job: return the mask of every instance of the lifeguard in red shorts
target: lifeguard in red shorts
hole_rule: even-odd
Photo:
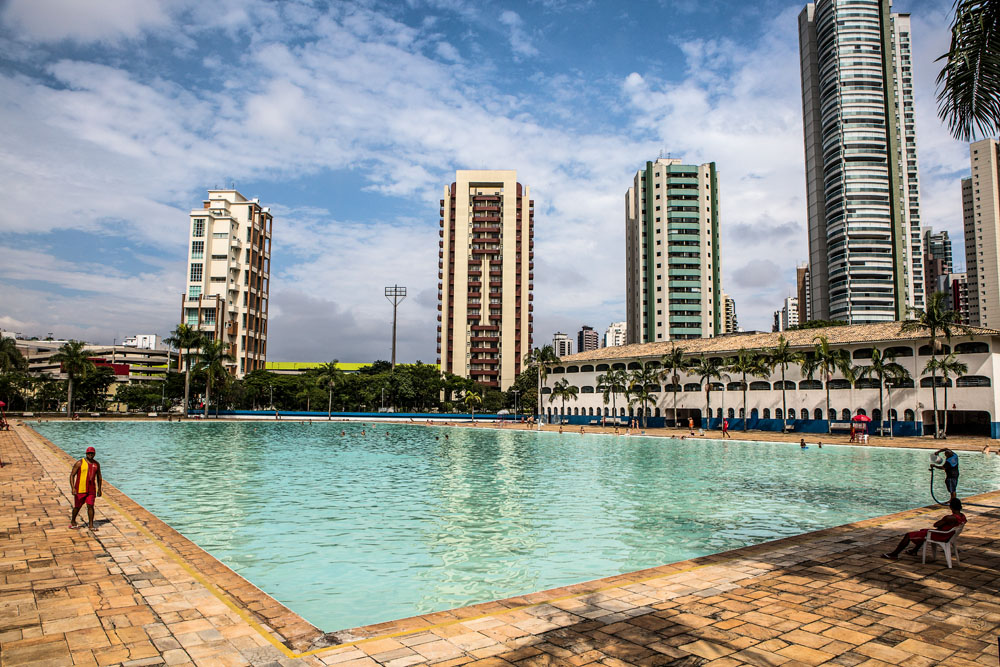
[[[74,529],[79,528],[76,519],[82,506],[86,503],[89,521],[88,526],[91,531],[95,530],[94,521],[94,504],[96,497],[102,496],[102,479],[100,465],[95,458],[96,451],[94,447],[88,447],[85,454],[85,458],[76,462],[70,473],[70,485],[74,495],[74,508],[72,512],[69,528]]]

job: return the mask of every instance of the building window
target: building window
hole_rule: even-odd
[[[190,264],[190,282],[201,282],[203,277],[203,265],[199,263],[197,264]]]
[[[193,241],[191,247],[191,259],[202,259],[204,255],[204,241]]]
[[[203,309],[202,314],[202,320],[204,324],[215,324],[216,320],[216,312],[214,308],[210,309]]]
[[[193,285],[189,287],[189,293],[188,295],[189,299],[197,299],[201,295],[202,291],[202,285]]]
[[[194,219],[193,223],[192,236],[198,238],[204,237],[205,231],[205,219]]]

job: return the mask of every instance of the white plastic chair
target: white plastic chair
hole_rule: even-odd
[[[963,530],[966,524],[961,524],[955,528],[947,531],[941,531],[929,530],[922,548],[922,563],[926,563],[928,547],[932,545],[940,547],[944,553],[948,568],[952,568],[952,561],[951,552],[954,548],[955,561],[960,563],[958,550],[956,540]],[[944,538],[950,535],[947,539],[934,539],[935,537]],[[932,551],[932,560],[933,558],[933,548]]]

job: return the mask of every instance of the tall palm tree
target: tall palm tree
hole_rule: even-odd
[[[707,358],[704,354],[693,360],[689,370],[689,373],[700,378],[700,383],[704,386],[706,393],[706,405],[707,409],[706,424],[706,428],[710,426],[711,412],[711,382],[717,380],[722,380],[723,374],[719,358]]]
[[[826,390],[826,412],[829,435],[831,426],[830,413],[830,382],[834,373],[839,370],[848,381],[854,383],[854,377],[850,353],[845,349],[841,348],[835,349],[830,346],[828,339],[821,335],[814,338],[814,348],[811,355],[805,357],[801,363],[803,374],[811,380],[818,370],[822,373]]]
[[[637,405],[642,409],[642,428],[645,429],[647,425],[647,404],[655,405],[656,398],[648,387],[658,382],[659,372],[642,364],[639,369],[633,370],[629,377],[628,387],[629,401],[630,406]]]
[[[206,386],[204,408],[204,416],[208,418],[210,396],[213,378],[220,377],[228,372],[224,363],[234,361],[234,357],[228,352],[228,346],[223,340],[203,340],[200,350],[198,363],[195,370],[206,372]]]
[[[184,401],[183,414],[185,419],[188,413],[190,394],[190,374],[192,367],[192,360],[197,358],[197,354],[190,351],[200,349],[204,340],[203,334],[195,328],[181,322],[165,340],[167,344],[179,350],[178,367],[183,356],[185,369]]]
[[[540,348],[536,348],[524,356],[524,365],[526,369],[533,367],[537,368],[538,376],[538,391],[537,396],[538,406],[538,428],[540,431],[542,418],[542,385],[543,379],[547,376],[549,366],[559,362],[559,358],[556,354],[552,345],[546,345]]]
[[[566,415],[565,406],[566,399],[575,399],[578,393],[578,388],[571,385],[568,380],[564,378],[555,384],[550,395],[549,402],[554,402],[558,397],[562,402],[562,414]]]
[[[73,416],[73,385],[75,379],[85,377],[95,369],[95,364],[86,355],[84,341],[71,340],[61,346],[57,352],[51,357],[52,361],[60,362],[63,371],[67,376],[67,416]]]
[[[480,405],[481,407],[483,401],[480,393],[472,390],[466,390],[464,394],[463,401],[465,403],[466,407],[470,409],[471,413],[472,422],[475,423],[475,406]]]
[[[884,352],[876,347],[872,349],[870,365],[860,365],[855,367],[855,374],[858,379],[869,377],[878,378],[879,388],[879,412],[880,416],[879,433],[882,434],[882,423],[885,419],[882,389],[888,382],[891,390],[891,383],[906,379],[910,375],[904,366],[894,361],[895,355],[890,352]],[[892,426],[890,421],[890,437]]]
[[[605,406],[611,400],[613,408],[613,414],[616,420],[618,417],[616,403],[616,398],[617,394],[625,392],[627,388],[627,373],[623,370],[620,369],[616,370],[610,370],[596,378],[598,384],[598,388],[602,390],[603,399]]]
[[[742,379],[743,409],[743,430],[747,432],[748,426],[749,416],[747,412],[747,376],[763,376],[765,369],[764,359],[760,353],[754,350],[741,349],[736,356],[730,362],[727,369],[732,372],[741,375]]]
[[[19,370],[28,370],[28,362],[18,349],[14,338],[4,337],[0,339],[0,373],[4,374]]]
[[[319,368],[319,377],[321,382],[328,390],[328,420],[332,420],[332,394],[333,390],[343,379],[343,372],[338,367],[338,360],[334,359],[328,363],[321,364]]]
[[[947,294],[943,292],[934,292],[926,300],[924,309],[914,308],[909,308],[909,314],[911,318],[903,322],[900,329],[901,333],[926,332],[931,351],[931,361],[936,361],[936,356],[941,344],[940,338],[950,341],[951,337],[958,332],[967,333],[971,329],[959,322],[960,316],[957,311],[950,309]],[[940,438],[938,418],[937,385],[936,379],[937,367],[936,363],[930,366],[932,374],[932,392],[935,432],[935,439]]]
[[[684,356],[684,348],[672,346],[670,351],[660,359],[662,369],[658,381],[668,378],[672,385],[673,403],[673,415],[674,427],[678,426],[677,407],[677,389],[679,385],[680,373],[686,370],[689,366],[689,362]]]
[[[951,28],[952,36],[949,52],[938,59],[946,59],[946,64],[937,77],[938,91],[938,115],[948,126],[953,136],[962,141],[971,141],[976,127],[982,136],[992,136],[1000,133],[1000,33],[1000,0],[955,0],[955,14]]]
[[[802,362],[803,357],[801,353],[793,350],[785,337],[781,335],[776,346],[765,351],[766,358],[765,365],[768,371],[772,373],[775,368],[781,368],[782,403],[783,425],[783,431],[787,429],[787,406],[786,401],[785,376],[787,368],[793,364],[798,364]]]
[[[948,401],[947,394],[949,377],[953,375],[957,378],[968,373],[968,366],[964,363],[960,361],[954,353],[950,353],[939,360],[931,359],[925,367],[924,372],[929,370],[941,372],[943,378],[944,390],[944,398],[945,408],[943,418],[942,433],[942,437],[947,437],[947,419]]]

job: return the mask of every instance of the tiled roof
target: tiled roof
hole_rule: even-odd
[[[881,323],[841,326],[768,333],[749,334],[637,344],[602,348],[562,357],[561,363],[630,358],[657,358],[669,353],[673,347],[682,348],[687,354],[718,353],[735,353],[742,349],[757,350],[776,346],[783,335],[792,347],[803,349],[813,347],[817,336],[825,336],[831,345],[904,341],[918,341],[927,337],[925,333],[901,333],[901,321]],[[970,336],[999,336],[1000,331],[978,327],[967,327]],[[964,333],[952,338],[963,338],[968,336]]]

